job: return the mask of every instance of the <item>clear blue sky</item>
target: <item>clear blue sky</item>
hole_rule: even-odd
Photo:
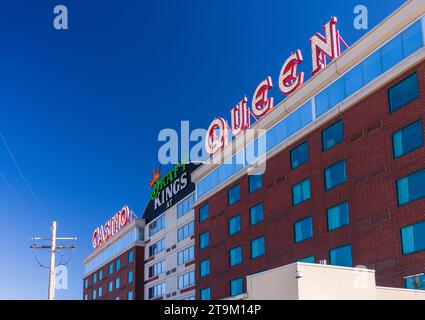
[[[369,13],[369,28],[373,27],[405,1],[363,0],[299,1],[297,5],[290,1],[216,0],[103,1],[98,0],[48,1],[3,1],[0,5],[0,129],[28,181],[45,208],[45,212],[29,191],[9,157],[4,146],[0,144],[0,169],[22,202],[18,199],[0,178],[0,246],[1,252],[0,275],[0,299],[45,299],[47,292],[47,271],[38,267],[29,248],[32,235],[48,235],[51,218],[57,219],[59,235],[77,235],[79,247],[69,265],[69,290],[57,292],[57,299],[82,299],[82,260],[91,250],[91,231],[127,203],[140,216],[147,201],[152,169],[157,167],[158,133],[163,128],[179,128],[180,120],[190,120],[191,128],[206,128],[215,116],[229,117],[229,111],[246,93],[249,100],[259,82],[270,74],[276,86],[281,65],[292,51],[302,49],[305,62],[299,67],[309,75],[311,71],[310,51],[308,40],[333,14],[339,18],[338,27],[348,44],[352,44],[366,33],[353,28],[353,7],[358,4],[368,5]],[[53,6],[66,4],[69,11],[69,31],[53,30]],[[283,97],[275,88],[272,93],[278,103]],[[47,265],[49,255],[40,253],[40,260]]]

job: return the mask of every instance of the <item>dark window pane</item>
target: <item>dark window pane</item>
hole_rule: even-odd
[[[324,151],[328,150],[343,141],[344,138],[343,125],[342,119],[334,124],[327,128],[323,130],[322,135],[323,152]]]
[[[329,190],[346,182],[346,169],[345,160],[344,160],[326,169],[325,170],[325,184],[326,190]]]
[[[294,225],[295,241],[297,243],[307,240],[313,237],[313,229],[312,218],[310,217],[305,219],[304,219],[295,223]]]
[[[347,245],[342,247],[341,247],[330,250],[330,264],[333,265],[341,266],[352,267],[352,250],[351,245]]]
[[[394,157],[397,158],[401,156],[417,149],[423,145],[423,136],[422,121],[419,121],[393,134],[393,147]]]
[[[308,142],[306,142],[298,146],[291,151],[291,165],[292,169],[294,169],[307,162],[308,162],[309,158],[308,147]]]
[[[401,229],[401,238],[402,244],[403,254],[409,254],[420,251],[425,250],[425,221],[409,226],[405,227]]]
[[[390,111],[393,112],[401,108],[417,98],[418,98],[419,94],[418,88],[417,75],[416,73],[413,74],[389,89],[388,93],[390,106]]]
[[[397,187],[398,199],[399,205],[404,205],[416,200],[420,199],[425,198],[425,170],[422,170],[411,175],[403,178],[397,181]]]

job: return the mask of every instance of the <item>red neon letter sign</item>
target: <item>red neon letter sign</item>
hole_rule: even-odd
[[[255,91],[253,96],[252,107],[252,111],[255,117],[260,117],[266,114],[273,109],[274,103],[274,98],[268,98],[268,91],[273,88],[272,78],[269,76],[259,84]]]
[[[205,147],[206,151],[210,154],[214,154],[221,149],[225,147],[228,143],[228,134],[227,121],[222,118],[216,118],[210,125],[207,132],[205,142]],[[220,134],[217,136],[216,131]]]
[[[241,135],[250,125],[250,115],[249,111],[247,107],[247,99],[245,96],[231,111],[231,122],[232,134],[236,137]]]
[[[341,52],[340,43],[341,41],[347,49],[348,47],[340,35],[339,31],[336,29],[337,19],[336,17],[332,17],[330,21],[323,27],[325,34],[324,38],[320,33],[316,33],[313,37],[310,38],[310,43],[312,51],[312,67],[313,65],[312,75],[315,76],[319,72],[326,67],[326,57],[333,60],[340,56]]]
[[[304,79],[304,71],[297,75],[297,66],[302,63],[303,59],[301,51],[298,50],[290,56],[285,62],[282,67],[279,77],[279,87],[280,91],[284,94],[289,95],[303,85]]]

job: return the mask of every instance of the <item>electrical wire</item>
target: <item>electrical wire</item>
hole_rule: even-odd
[[[16,168],[20,176],[29,190],[31,194],[36,201],[43,212],[47,217],[51,219],[51,218],[43,204],[39,198],[35,193],[33,189],[26,178],[17,162],[15,157],[5,140],[2,134],[0,132],[0,137],[5,147],[8,154]]]

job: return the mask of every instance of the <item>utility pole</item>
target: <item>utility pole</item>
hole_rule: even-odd
[[[51,241],[51,245],[40,245],[38,246],[34,244],[31,247],[31,249],[50,249],[50,258],[49,277],[48,300],[55,300],[55,283],[56,251],[58,249],[74,249],[77,247],[74,245],[61,245],[57,246],[56,243],[57,240],[72,240],[76,241],[78,239],[75,237],[56,237],[56,221],[53,221],[51,229],[52,233],[51,238],[33,237],[32,240],[35,241],[47,241],[45,240]]]

